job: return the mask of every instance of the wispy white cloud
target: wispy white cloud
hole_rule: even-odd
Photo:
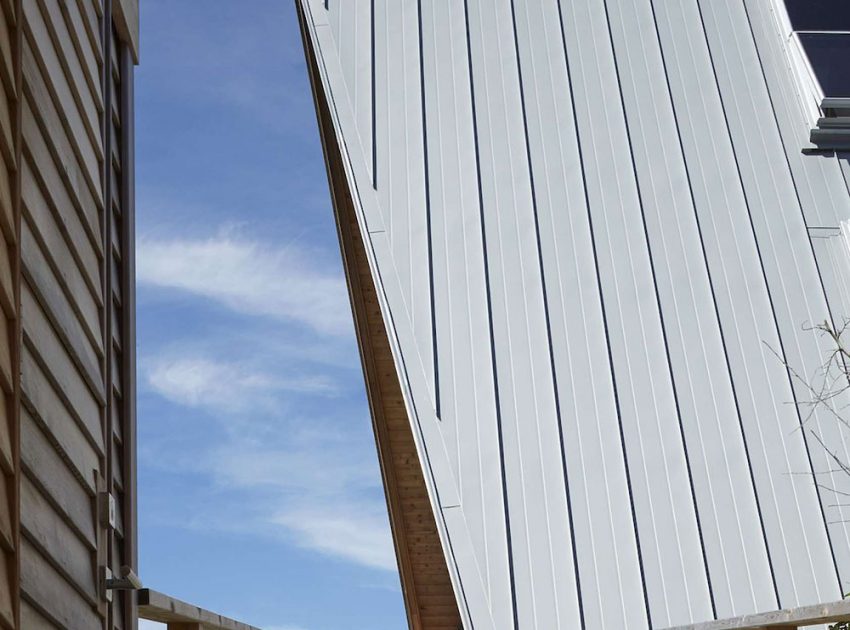
[[[249,439],[238,439],[211,453],[209,464],[219,487],[231,489],[244,499],[253,492],[256,501],[252,510],[260,526],[274,535],[282,536],[303,548],[370,568],[391,571],[396,570],[393,547],[376,464],[368,440],[368,429],[364,422],[361,426],[367,439],[357,439],[354,435],[333,430],[333,424],[325,424],[314,431],[290,432],[286,445],[276,446]]]
[[[157,447],[155,460],[147,463],[202,474],[210,480],[212,515],[203,510],[196,512],[197,518],[185,521],[192,528],[264,533],[305,549],[373,569],[394,571],[396,567],[369,422],[359,407],[354,411],[338,406],[318,416],[305,417],[297,404],[303,394],[333,392],[333,386],[321,378],[281,379],[238,363],[179,357],[145,361],[149,388],[177,405],[202,408],[224,430],[227,439],[205,444],[189,443],[197,452],[188,457],[163,457],[163,449]],[[274,404],[277,397],[286,398],[288,404],[279,409]],[[220,509],[231,500],[239,509]],[[181,440],[179,448],[185,453],[186,442]]]
[[[376,511],[374,505],[343,505],[337,504],[284,511],[274,516],[271,521],[287,528],[299,545],[332,556],[346,559],[365,566],[393,572],[397,567],[386,514]]]
[[[275,341],[232,332],[200,344],[185,340],[141,361],[148,390],[174,404],[201,410],[221,427],[226,440],[190,444],[197,451],[189,457],[173,458],[159,456],[149,465],[176,466],[208,477],[213,515],[200,512],[186,524],[196,528],[260,532],[323,555],[381,571],[395,571],[396,564],[370,429],[361,398],[346,410],[339,381],[354,377],[360,387],[360,375],[332,363],[348,353],[340,351],[352,331],[346,289],[340,274],[317,263],[316,257],[296,246],[274,248],[246,238],[224,233],[207,239],[140,240],[137,266],[138,280],[145,285],[181,291],[213,300],[239,313],[273,319],[287,339]],[[289,322],[305,324],[320,334],[301,339]],[[317,396],[339,400],[332,408],[306,403]],[[315,373],[290,375],[291,364]],[[238,509],[221,509],[231,501]],[[310,357],[293,356],[307,351]]]
[[[339,560],[382,571],[396,571],[393,545],[376,464],[358,446],[348,450],[331,440],[314,439],[283,446],[262,444],[258,440],[234,438],[227,445],[194,459],[194,467],[213,478],[216,488],[211,500],[210,513],[196,510],[196,518],[186,520],[186,525],[195,529],[260,533]],[[238,509],[221,509],[232,501]]]
[[[333,395],[337,390],[332,380],[322,375],[287,378],[260,371],[242,363],[217,361],[202,357],[161,357],[149,362],[147,373],[147,384],[160,395],[176,403],[191,407],[202,407],[231,412],[243,411],[249,408],[272,403],[275,396],[286,392]]]
[[[320,333],[335,335],[349,335],[352,331],[351,317],[345,284],[340,271],[324,268],[316,263],[316,255],[293,244],[282,248],[276,248],[254,241],[224,234],[206,239],[139,240],[137,254],[137,278],[140,283],[160,287],[181,290],[216,301],[235,311],[305,324]]]
[[[333,503],[341,497],[354,496],[361,492],[379,487],[376,466],[365,457],[358,443],[352,441],[350,447],[331,438],[314,437],[300,440],[292,431],[286,430],[287,444],[279,445],[252,438],[239,438],[211,451],[209,460],[216,482],[225,487],[241,489],[261,489],[284,495],[302,503],[306,500]]]

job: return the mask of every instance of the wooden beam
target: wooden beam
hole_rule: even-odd
[[[850,621],[850,599],[841,601],[781,610],[772,612],[747,615],[739,617],[676,627],[666,630],[796,630],[803,627],[843,621]]]
[[[139,0],[116,0],[114,6],[114,21],[119,35],[124,42],[127,43],[132,53],[134,63],[139,63]]]
[[[168,624],[169,630],[260,630],[257,628],[234,620],[149,589],[140,589],[137,594],[139,618]]]

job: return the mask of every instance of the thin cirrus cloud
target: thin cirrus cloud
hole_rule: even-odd
[[[272,522],[286,527],[299,545],[334,557],[343,558],[361,565],[381,570],[392,571],[396,570],[397,566],[386,516],[374,510],[374,506],[356,505],[342,508],[338,504],[333,506],[311,507],[281,512],[272,518]]]
[[[175,403],[190,407],[205,408],[235,412],[243,411],[259,402],[271,403],[278,396],[288,393],[334,395],[337,390],[332,380],[322,375],[290,378],[276,376],[237,362],[225,362],[212,360],[204,357],[160,357],[147,363],[147,382],[151,389],[161,396]]]
[[[365,455],[353,439],[342,442],[333,437],[314,436],[300,437],[295,430],[287,430],[285,444],[277,445],[259,435],[245,435],[244,428],[241,435],[230,440],[225,447],[213,451],[209,461],[213,475],[219,485],[238,490],[249,489],[263,489],[303,504],[304,500],[326,501],[332,504],[342,498],[364,496],[379,487],[376,467]]]
[[[207,529],[267,532],[297,546],[370,569],[393,571],[396,567],[390,533],[380,486],[380,478],[372,449],[368,421],[360,421],[293,417],[288,413],[278,414],[272,405],[262,403],[282,394],[275,387],[281,383],[267,374],[253,372],[241,366],[204,359],[177,359],[154,362],[148,369],[147,382],[152,390],[175,404],[206,409],[228,432],[227,441],[209,445],[193,445],[199,450],[186,460],[189,471],[201,473],[211,480],[216,500],[214,514],[205,514],[190,526]],[[220,509],[229,499],[235,501],[234,510]],[[315,383],[307,380],[306,387],[313,388]]]
[[[235,333],[199,344],[188,339],[142,361],[147,390],[175,405],[200,409],[225,429],[226,443],[202,444],[190,459],[192,469],[207,476],[216,499],[216,516],[195,522],[197,527],[265,532],[320,554],[377,571],[395,571],[396,564],[368,422],[351,423],[364,412],[360,407],[344,410],[346,374],[313,356],[297,359],[290,346],[248,339]],[[276,248],[248,239],[223,234],[205,239],[140,240],[136,275],[143,289],[170,289],[209,299],[249,318],[270,318],[283,324],[299,323],[319,334],[312,340],[335,347],[353,333],[346,289],[341,274],[327,271],[299,246]],[[238,501],[239,509],[220,511],[221,501]],[[336,402],[323,413],[320,400],[333,398]],[[315,374],[290,374],[306,364]],[[238,521],[225,515],[240,514]]]
[[[368,439],[360,439],[353,429],[336,428],[329,422],[315,431],[292,431],[283,445],[268,444],[251,436],[241,435],[230,442],[227,447],[213,452],[209,462],[214,462],[213,475],[219,487],[233,490],[246,501],[245,490],[252,492],[261,525],[283,535],[300,547],[373,569],[393,571],[396,565],[377,467],[367,447]]]
[[[216,301],[238,312],[269,317],[286,322],[299,322],[321,334],[343,336],[352,333],[351,315],[344,280],[339,272],[324,269],[317,265],[309,252],[294,245],[282,248],[274,248],[255,241],[223,235],[204,239],[179,239],[162,241],[141,238],[137,251],[137,281],[143,285],[180,290]]]

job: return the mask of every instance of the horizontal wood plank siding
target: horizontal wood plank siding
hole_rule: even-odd
[[[0,596],[0,630],[63,628],[133,628],[134,622],[132,599],[116,593],[109,605],[101,584],[105,567],[135,566],[135,423],[134,354],[126,345],[134,343],[132,242],[132,142],[131,125],[121,125],[126,111],[132,112],[132,93],[122,88],[131,85],[136,46],[129,52],[127,38],[116,37],[111,0],[0,0],[0,227]],[[104,517],[105,495],[110,492],[119,510],[113,528]],[[121,6],[121,28],[127,31],[127,10],[138,8],[133,0]]]
[[[106,411],[109,395],[107,325],[111,318],[105,280],[111,260],[105,256],[104,225],[106,192],[104,159],[109,147],[104,131],[103,53],[102,23],[92,1],[34,0],[25,3],[23,28],[26,34],[23,64],[24,84],[22,198],[22,310],[24,350],[22,357],[24,404],[22,415],[22,591],[27,622],[34,627],[105,628],[109,614],[101,590],[101,567],[106,566],[108,529],[102,523],[99,492],[106,490],[105,475],[113,445],[106,430]]]
[[[21,1],[5,1],[0,8],[0,118],[2,150],[0,154],[0,280],[0,368],[2,387],[0,391],[0,627],[11,629],[20,627],[19,585],[20,575],[20,459],[19,434],[20,382],[19,371],[11,366],[18,365],[20,353],[20,244],[21,82],[21,54],[22,31],[20,27]]]

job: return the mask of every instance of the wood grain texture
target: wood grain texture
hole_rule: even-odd
[[[138,63],[139,59],[139,0],[116,0],[115,9],[115,17],[116,27],[123,41],[128,44],[132,53],[134,62]]]
[[[127,465],[135,445],[133,353],[125,351],[128,338],[134,343],[132,258],[124,251],[133,233],[124,222],[132,222],[132,161],[131,127],[121,122],[129,119],[133,64],[119,66],[118,60],[134,56],[114,27],[125,28],[135,2],[112,11],[118,0],[0,0],[0,359],[0,629],[127,628],[134,626],[134,598],[118,593],[109,606],[99,585],[103,567],[135,566],[135,469]],[[98,494],[107,491],[115,496],[118,512],[114,531],[102,516]]]
[[[125,460],[136,443],[127,439],[126,410],[115,413],[115,406],[126,404],[121,394],[131,390],[133,374],[121,360],[125,337],[124,312],[115,296],[129,295],[125,284],[134,280],[125,270],[121,222],[126,215],[125,174],[113,165],[121,163],[124,101],[117,103],[123,70],[114,63],[123,44],[114,31],[115,0],[35,0],[28,2],[20,25],[27,38],[22,57],[22,182],[23,232],[17,239],[23,253],[21,321],[24,350],[16,364],[23,376],[22,418],[24,539],[22,594],[28,623],[34,628],[93,628],[121,630],[134,627],[133,597],[115,591],[108,599],[100,581],[107,566],[116,574],[124,563],[136,567],[134,554],[128,552],[127,541],[135,539],[135,521],[124,512],[135,500],[135,486],[128,486]],[[113,524],[105,518],[106,494],[111,494],[118,510]],[[0,269],[0,308],[7,302],[6,278]],[[5,357],[0,346],[0,377]]]
[[[138,592],[139,614],[141,618],[168,624],[168,628],[198,628],[202,630],[259,630],[254,627],[193,605],[150,589],[143,589]]]
[[[4,391],[0,396],[0,528],[0,626],[10,629],[20,628],[19,588],[20,564],[20,458],[19,439],[20,371],[14,367],[19,364],[21,331],[20,320],[20,198],[21,126],[21,50],[22,32],[20,24],[21,1],[6,4],[0,12],[0,65],[3,89],[0,93],[0,122],[3,128],[3,160],[0,166],[0,198],[2,231],[0,235],[0,326],[0,362],[2,366]]]

